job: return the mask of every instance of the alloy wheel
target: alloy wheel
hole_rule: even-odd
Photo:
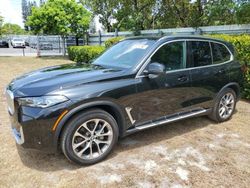
[[[95,159],[103,155],[107,150],[110,146],[113,139],[113,130],[110,124],[106,121],[102,119],[92,119],[85,122],[77,129],[73,135],[72,142],[72,148],[74,152],[79,158],[84,159],[90,160],[91,159]]]
[[[233,112],[235,103],[235,101],[234,97],[232,93],[226,93],[221,99],[219,105],[219,116],[224,119],[226,119],[230,117]]]

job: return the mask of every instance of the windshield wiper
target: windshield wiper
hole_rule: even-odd
[[[105,67],[99,64],[92,64],[93,68],[96,69],[104,69]]]

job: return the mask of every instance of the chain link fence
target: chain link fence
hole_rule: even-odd
[[[32,35],[9,35],[7,36],[3,36],[1,40],[3,40],[9,43],[9,48],[1,48],[0,51],[0,56],[60,56],[67,55],[67,47],[74,45],[84,45],[85,43],[83,38],[79,38],[77,43],[76,37],[72,36],[62,37],[58,35],[44,35],[40,36]],[[16,39],[20,39],[25,43],[25,47],[17,47],[13,46],[13,40],[15,40]]]

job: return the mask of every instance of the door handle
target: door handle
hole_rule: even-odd
[[[214,74],[217,76],[223,74],[225,74],[226,70],[225,72],[225,69],[221,69]]]
[[[221,69],[217,72],[220,74],[221,74],[225,73],[225,69]]]
[[[178,80],[180,82],[184,82],[188,80],[188,77],[185,75],[178,77],[177,81]]]

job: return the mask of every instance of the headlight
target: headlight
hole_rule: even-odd
[[[57,95],[59,96],[54,95],[56,96],[47,96],[35,97],[31,97],[19,98],[18,101],[19,105],[34,107],[46,108],[60,103],[64,102],[68,100],[69,99],[64,96]]]

